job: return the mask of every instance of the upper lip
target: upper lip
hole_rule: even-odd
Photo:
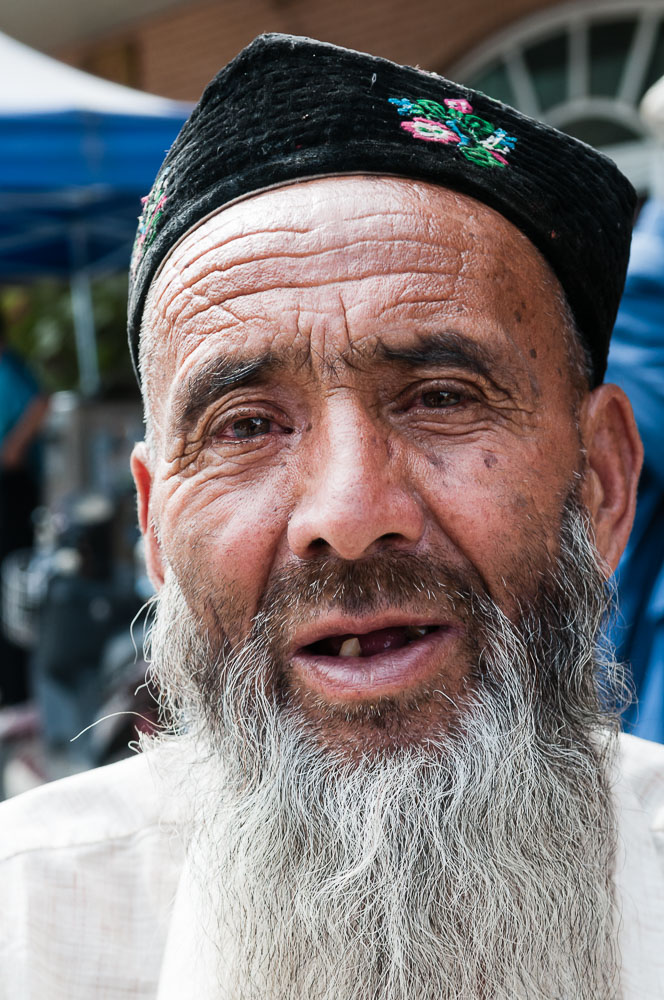
[[[303,648],[330,637],[344,635],[357,636],[382,629],[413,626],[448,627],[453,623],[424,614],[410,613],[403,610],[396,610],[366,617],[328,616],[316,620],[309,625],[301,628],[295,632],[291,646],[291,655],[297,654]]]

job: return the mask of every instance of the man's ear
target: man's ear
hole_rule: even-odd
[[[131,457],[131,469],[137,492],[138,512],[139,522],[145,545],[145,557],[148,574],[156,590],[160,589],[164,581],[164,566],[160,546],[151,512],[152,475],[150,458],[145,442],[139,442],[134,447]]]
[[[587,473],[583,489],[583,498],[592,519],[598,552],[612,572],[615,570],[629,537],[634,517],[638,481],[643,458],[643,450],[630,403],[624,392],[616,385],[604,384],[588,394],[581,408],[580,427],[587,458]]]

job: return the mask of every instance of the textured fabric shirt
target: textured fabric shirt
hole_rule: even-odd
[[[0,999],[10,1000],[213,1000],[212,970],[217,955],[192,915],[198,911],[193,880],[177,834],[177,803],[153,757],[145,755],[40,788],[0,805]],[[620,936],[623,1000],[664,1000],[664,747],[624,735],[614,788],[620,835],[615,885],[621,913]]]

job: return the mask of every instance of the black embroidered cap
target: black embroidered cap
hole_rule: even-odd
[[[364,173],[390,175],[432,182],[471,196],[492,207],[520,229],[542,253],[558,277],[593,362],[595,385],[604,377],[610,336],[625,278],[636,195],[631,185],[611,160],[590,147],[484,95],[430,73],[310,39],[268,33],[257,38],[212,80],[166,157],[149,196],[145,200],[132,257],[128,317],[130,347],[136,371],[142,311],[150,282],[175,243],[212,212],[238,199],[268,188],[325,175]]]

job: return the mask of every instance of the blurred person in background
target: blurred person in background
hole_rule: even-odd
[[[634,232],[625,288],[613,333],[606,379],[621,386],[630,398],[644,449],[644,464],[640,480],[634,527],[616,575],[619,595],[618,614],[613,624],[612,635],[618,657],[631,666],[637,698],[624,716],[625,728],[643,738],[664,743],[664,265],[664,202],[659,194],[643,206]],[[641,115],[664,143],[664,77],[645,95]],[[660,192],[664,191],[664,176],[659,179]],[[659,161],[664,174],[664,157]]]
[[[20,549],[31,547],[33,540],[32,513],[40,501],[41,453],[39,437],[48,405],[35,377],[17,353],[9,347],[4,316],[0,312],[0,565],[7,556]],[[28,686],[26,654],[6,638],[0,628],[0,705],[16,704],[28,699]],[[0,613],[2,610],[2,597],[0,593]]]

